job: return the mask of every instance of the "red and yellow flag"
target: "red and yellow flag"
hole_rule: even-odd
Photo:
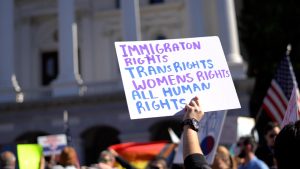
[[[177,144],[166,142],[168,141],[158,141],[156,142],[149,142],[145,143],[131,142],[118,144],[110,146],[109,149],[112,149],[116,151],[119,155],[130,163],[137,168],[144,168],[146,167],[148,162],[157,156],[161,156],[166,158],[170,157],[169,156],[174,150],[177,146]]]

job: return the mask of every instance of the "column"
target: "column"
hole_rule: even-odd
[[[74,95],[79,94],[79,84],[81,83],[81,79],[78,70],[78,50],[77,29],[77,25],[74,19],[74,0],[58,0],[58,15],[59,37],[59,74],[57,80],[53,84],[54,89],[53,92],[54,96],[63,96]]]
[[[245,66],[243,62],[242,57],[240,54],[238,35],[236,19],[235,9],[233,0],[217,0],[218,13],[219,27],[219,35],[225,55],[230,68],[231,68],[231,73],[234,79],[235,78],[244,78],[245,76]]]
[[[203,1],[201,0],[186,0],[187,21],[188,22],[187,25],[188,36],[192,37],[196,37],[205,36],[204,25],[204,16],[202,8],[203,8]]]
[[[96,73],[94,70],[95,60],[93,56],[94,56],[94,39],[93,35],[94,35],[93,27],[93,23],[91,14],[87,11],[84,11],[83,15],[82,13],[81,23],[80,21],[81,26],[80,26],[82,30],[80,31],[82,36],[81,47],[81,73],[83,80],[87,83],[94,82],[92,81],[96,78],[95,77],[94,73]]]
[[[14,75],[14,30],[15,32],[14,25],[14,0],[0,0],[0,94],[0,102],[7,102],[14,101],[16,100],[16,96],[14,90],[13,84],[12,83],[12,79]]]
[[[125,0],[121,0],[121,11],[122,29],[122,34],[125,41],[128,41],[141,40],[140,20],[139,5],[139,0],[129,0],[131,1]]]
[[[32,38],[31,29],[31,19],[29,18],[23,18],[19,20],[20,24],[19,41],[19,45],[20,49],[17,51],[18,61],[18,68],[16,68],[17,74],[19,78],[20,85],[26,90],[32,88],[33,83],[32,74],[32,67],[33,65],[32,60],[33,58],[31,57],[32,53],[31,48],[31,43],[30,39]],[[27,98],[28,98],[31,93],[25,93],[26,97]]]

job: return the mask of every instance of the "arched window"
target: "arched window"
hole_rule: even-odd
[[[42,131],[30,131],[26,132],[20,135],[15,138],[15,142],[18,144],[36,144],[37,142],[37,137],[41,136],[45,136],[50,134],[49,133]]]
[[[111,145],[120,143],[119,134],[120,132],[116,129],[112,127],[108,126],[95,126],[85,130],[85,131],[81,133],[81,137],[83,141],[84,154],[85,158],[85,165],[89,165],[97,162],[100,152],[106,149]]]

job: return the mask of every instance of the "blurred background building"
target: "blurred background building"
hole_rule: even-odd
[[[179,117],[169,117],[135,120],[130,120],[117,61],[114,45],[114,41],[133,40],[147,40],[181,38],[205,36],[219,36],[234,80],[242,108],[237,110],[229,110],[228,115],[231,119],[239,115],[248,116],[249,96],[254,83],[246,77],[246,64],[241,56],[236,19],[241,5],[239,0],[236,4],[233,0],[94,0],[0,0],[0,132],[1,136],[0,144],[21,143],[36,143],[36,137],[42,135],[64,133],[63,111],[68,110],[68,120],[72,143],[79,151],[82,159],[87,163],[93,162],[97,158],[99,151],[112,144],[129,141],[143,141],[168,139],[167,127],[171,127],[178,135],[180,132]],[[235,141],[230,131],[224,130],[222,135],[221,142]]]

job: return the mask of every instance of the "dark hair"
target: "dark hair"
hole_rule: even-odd
[[[280,128],[279,124],[274,122],[268,122],[266,126],[264,127],[263,134],[265,135],[270,131],[276,127]]]
[[[284,127],[276,138],[275,141],[275,145],[274,149],[275,153],[275,157],[277,161],[278,169],[295,168],[299,168],[299,157],[298,153],[300,152],[300,120],[297,121],[297,122],[289,124]]]
[[[147,167],[147,169],[155,169],[158,167],[156,166],[158,162],[159,163],[160,163],[164,169],[167,169],[168,168],[166,158],[165,158],[161,156],[156,156],[155,158],[150,161]]]
[[[257,144],[254,138],[255,137],[249,136],[243,136],[242,138],[241,136],[239,140],[243,141],[243,144],[246,145],[250,144],[253,152],[255,152],[256,148],[257,148]]]

